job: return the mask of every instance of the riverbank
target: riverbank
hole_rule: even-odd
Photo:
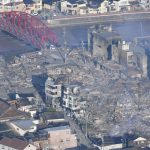
[[[70,16],[66,17],[58,18],[57,17],[51,20],[48,20],[48,25],[51,27],[58,27],[69,26],[84,25],[96,23],[110,23],[119,22],[132,21],[145,20],[149,20],[150,18],[150,12],[128,12],[124,13],[115,13],[103,14],[91,15],[75,16]]]

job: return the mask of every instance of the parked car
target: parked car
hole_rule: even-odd
[[[54,18],[56,15],[57,17],[56,13],[53,13]]]
[[[50,45],[50,49],[53,50],[55,50],[56,49],[54,45]]]
[[[39,14],[34,12],[30,14],[33,16],[37,16]]]

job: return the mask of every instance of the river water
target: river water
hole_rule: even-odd
[[[131,22],[133,21],[127,22],[113,23],[112,26],[113,30],[120,34],[122,36],[123,40],[127,41],[131,41],[136,37],[146,36],[150,36],[150,20],[146,20],[148,21],[137,21]],[[61,28],[54,29],[55,33],[57,34],[58,40],[61,44],[64,43],[64,39],[66,39],[66,41],[68,44],[69,45],[75,46],[79,44],[82,41],[87,41],[87,36],[88,28],[92,25],[82,25],[80,26],[76,26]],[[65,35],[64,33],[65,30]]]
[[[131,22],[133,21],[127,22],[114,23],[112,24],[113,30],[114,30],[122,36],[123,40],[128,41],[132,41],[135,37],[146,36],[150,36],[150,20],[145,20],[147,21],[139,21]],[[58,28],[52,29],[56,34],[59,44],[63,45],[63,44],[65,40],[63,39],[66,39],[67,44],[71,46],[79,46],[82,40],[83,41],[87,42],[87,36],[88,28],[92,25],[82,25],[80,26],[75,26]],[[0,54],[11,57],[25,52],[34,51],[35,49],[29,45],[27,45],[23,42],[18,40],[11,36],[6,34],[7,33],[0,32]],[[65,35],[64,33],[65,31]]]
[[[4,57],[8,60],[13,58],[14,56],[19,55],[22,53],[27,52],[35,51],[35,49],[30,45],[25,44],[24,42],[19,40],[12,36],[7,33],[0,31],[0,55],[4,55]]]

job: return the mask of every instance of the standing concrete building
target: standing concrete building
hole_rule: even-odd
[[[120,44],[122,41],[121,36],[113,31],[112,30],[111,26],[104,26],[98,25],[100,26],[92,27],[90,28],[88,32],[88,50],[91,52],[93,56],[98,57],[99,57],[103,60],[112,60],[116,62],[119,62],[119,57],[121,49],[121,45]]]
[[[60,109],[60,100],[62,93],[62,85],[58,83],[53,79],[49,77],[48,77],[47,81],[46,79],[45,87],[46,103],[54,108],[59,109]]]
[[[114,66],[115,72],[119,72],[119,76],[121,75],[121,71],[129,77],[134,78],[146,78],[148,75],[148,66],[147,55],[144,48],[143,48],[137,44],[133,43],[127,43],[124,41],[122,41],[122,37],[118,34],[113,31],[112,32],[111,26],[110,26],[96,25],[98,26],[91,27],[88,32],[88,49],[91,53],[93,57],[98,58],[99,58],[100,62],[100,68],[111,71]],[[117,69],[116,65],[120,65],[118,69]]]
[[[63,94],[62,99],[63,103],[63,107],[67,109],[67,108],[71,110],[72,111],[76,110],[78,108],[79,100],[79,96],[80,90],[78,85],[64,85],[63,88]]]
[[[142,77],[146,78],[148,75],[147,70],[148,72],[147,66],[148,68],[147,60],[147,56],[145,52],[145,49],[137,45],[125,43],[124,40],[122,44],[122,49],[120,57],[120,62],[126,69],[127,67],[127,71],[131,76],[132,77],[138,77],[142,78]]]

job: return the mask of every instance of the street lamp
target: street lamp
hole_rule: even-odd
[[[85,122],[86,120],[85,124],[86,122],[85,126],[86,124],[86,129],[85,133],[86,139],[88,136],[88,115],[86,115]]]

